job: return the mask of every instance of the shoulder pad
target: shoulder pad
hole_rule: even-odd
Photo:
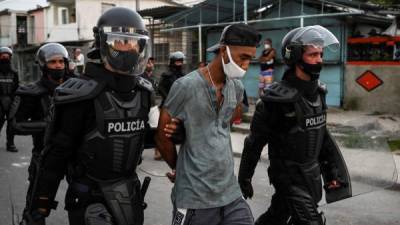
[[[70,78],[62,84],[55,89],[55,93],[54,98],[56,104],[62,104],[81,101],[91,99],[97,96],[101,91],[104,87],[104,85],[92,79]]]
[[[269,86],[266,90],[264,95],[260,98],[264,101],[269,102],[283,102],[281,103],[294,102],[298,100],[299,94],[298,90],[296,88],[292,87],[285,81],[281,81],[279,82],[275,82]]]
[[[153,84],[149,81],[142,77],[138,76],[137,75],[137,79],[139,88],[145,89],[146,90],[152,92],[154,91]]]
[[[319,88],[318,86],[319,91],[323,93],[323,94],[327,94],[328,93],[327,86],[326,84],[320,81],[318,81],[318,84]]]
[[[42,95],[48,92],[48,89],[47,89],[38,83],[40,82],[36,82],[31,84],[19,86],[15,93],[16,95],[20,95],[37,96]]]

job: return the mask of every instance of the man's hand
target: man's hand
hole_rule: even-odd
[[[171,183],[174,183],[175,182],[176,174],[176,170],[172,170],[171,172],[166,173],[167,178],[169,179]]]
[[[251,185],[251,180],[249,179],[245,179],[243,180],[239,180],[239,184],[244,198],[247,199],[247,198],[251,199],[252,198],[254,193],[252,183]]]

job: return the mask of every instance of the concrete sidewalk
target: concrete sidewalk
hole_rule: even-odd
[[[328,110],[327,121],[328,127],[332,133],[340,134],[340,133],[350,129],[354,132],[373,138],[378,137],[387,138],[400,139],[400,115],[386,114],[371,114],[366,112],[356,111],[347,111],[340,109],[334,108]],[[249,133],[250,125],[248,122],[244,122],[238,125],[233,125],[232,130],[232,143],[234,154],[235,156],[240,157],[242,153],[245,136]],[[400,174],[400,154],[393,153],[393,164],[394,162],[398,174]],[[266,146],[262,153],[262,160],[268,160],[268,146]],[[244,121],[250,121],[252,112],[245,114]],[[399,178],[396,182],[400,182]]]

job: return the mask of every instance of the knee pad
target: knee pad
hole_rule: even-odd
[[[115,225],[112,221],[112,217],[111,215],[103,204],[99,203],[95,203],[90,205],[86,208],[85,215],[85,225]]]
[[[298,187],[292,186],[290,189],[290,193],[287,197],[287,202],[290,209],[291,214],[291,218],[288,224],[297,225],[325,225],[325,219],[323,213],[319,213],[313,199],[310,194]]]

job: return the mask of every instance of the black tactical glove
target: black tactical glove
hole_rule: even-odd
[[[253,187],[250,179],[240,179],[239,182],[240,187],[244,198],[247,199],[247,198],[251,199],[252,198],[254,193],[253,191]]]
[[[171,138],[174,144],[182,144],[185,140],[186,133],[185,130],[184,126],[181,124],[180,123],[177,127],[177,129],[175,133],[173,134]]]
[[[24,211],[22,220],[20,223],[20,225],[45,225],[45,216],[41,214],[37,211],[32,211],[34,212],[30,213],[26,210],[27,211]]]

